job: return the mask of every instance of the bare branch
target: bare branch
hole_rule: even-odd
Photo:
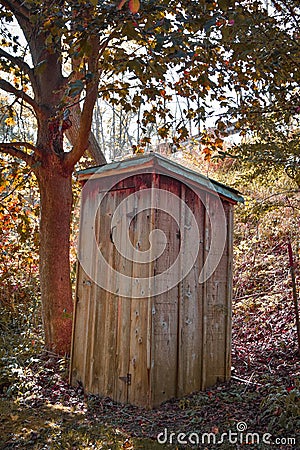
[[[37,115],[37,116],[41,116],[43,113],[39,106],[38,105],[32,97],[31,97],[22,90],[19,90],[16,88],[10,83],[5,80],[1,79],[3,80],[0,80],[0,89],[4,90],[5,92],[14,94],[16,97],[23,100],[31,106],[34,110]]]
[[[41,151],[34,145],[30,143],[21,141],[15,141],[17,142],[5,143],[0,143],[0,146],[12,145],[15,147],[20,148],[18,147],[23,147],[27,149],[32,150],[37,156],[42,157],[43,155]]]
[[[22,185],[24,185],[29,178],[31,174],[31,172],[30,172],[16,185],[15,185],[13,189],[5,195],[3,196],[1,196],[1,202],[9,197]],[[19,195],[21,195],[20,192]],[[6,210],[8,209],[6,208],[5,208]],[[23,195],[22,197],[24,198]]]
[[[23,1],[13,0],[1,0],[0,3],[15,14],[27,19],[30,17],[30,10],[27,8],[25,6]]]
[[[36,83],[33,70],[22,58],[18,57],[16,57],[10,54],[2,49],[0,49],[0,58],[2,57],[6,59],[12,63],[20,68],[24,73],[28,75],[31,82],[34,87]]]
[[[7,154],[22,160],[25,161],[31,168],[34,164],[35,160],[33,156],[26,153],[18,148],[16,147],[21,147],[30,148],[34,147],[36,149],[34,146],[25,142],[21,143],[22,142],[13,142],[11,143],[0,143],[0,152]]]

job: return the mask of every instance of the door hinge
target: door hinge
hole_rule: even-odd
[[[127,385],[131,385],[131,375],[129,372],[126,376],[120,377],[118,378],[122,381],[124,381]]]

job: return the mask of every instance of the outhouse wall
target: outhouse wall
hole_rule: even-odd
[[[82,264],[78,265],[70,378],[73,385],[80,381],[87,392],[108,396],[115,400],[151,408],[173,397],[179,397],[205,388],[230,377],[231,357],[231,312],[233,200],[218,195],[200,186],[201,195],[181,180],[165,174],[152,172],[132,175],[118,182],[104,196],[100,206],[98,202],[99,193],[112,185],[112,176],[96,178],[82,191],[79,248],[79,261],[85,261],[84,270]],[[118,205],[131,194],[137,193],[137,202],[143,202],[142,190],[153,187],[171,192],[184,201],[192,211],[198,224],[200,239],[198,256],[188,275],[181,279],[185,261],[184,230],[188,228],[184,214],[179,215],[183,223],[179,224],[162,210],[153,208],[136,215],[134,210],[123,211],[132,218],[129,229],[129,237],[134,248],[144,251],[149,250],[149,233],[156,228],[164,231],[167,238],[167,247],[159,258],[147,264],[135,263],[129,257],[127,230],[123,230],[125,236],[120,238],[126,258],[116,250],[111,225],[111,219]],[[220,204],[224,209],[227,227],[223,253],[215,272],[203,283],[199,284],[199,277],[211,245],[211,221],[218,219]],[[150,296],[142,292],[140,298],[132,298],[131,293],[137,291],[136,280],[140,277],[154,277],[169,268],[179,254],[181,260],[178,271],[178,284],[160,295]],[[91,229],[95,234],[97,244],[108,264],[115,269],[114,276],[107,280],[113,289],[111,293],[96,284],[97,272],[106,270],[99,262],[99,254],[90,237]],[[120,289],[120,273],[128,275],[128,282]],[[126,297],[118,295],[118,289],[126,292]]]

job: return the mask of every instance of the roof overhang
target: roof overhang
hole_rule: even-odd
[[[196,188],[201,188],[220,195],[232,202],[245,202],[240,192],[234,189],[203,175],[159,154],[151,152],[116,162],[114,162],[101,166],[88,168],[77,172],[77,177],[79,181],[85,181],[91,178],[98,179],[114,176],[124,176],[128,177],[135,174],[150,173],[156,173],[170,176]]]

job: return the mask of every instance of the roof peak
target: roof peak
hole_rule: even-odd
[[[235,202],[243,202],[244,200],[239,191],[226,185],[212,179],[173,160],[154,152],[137,155],[118,161],[114,161],[104,165],[91,167],[77,172],[78,178],[81,182],[91,178],[101,178],[111,176],[120,173],[128,173],[128,177],[138,173],[142,173],[157,172],[163,175],[168,175],[178,179],[188,184],[196,185],[204,187],[210,191],[216,192],[221,195]]]

